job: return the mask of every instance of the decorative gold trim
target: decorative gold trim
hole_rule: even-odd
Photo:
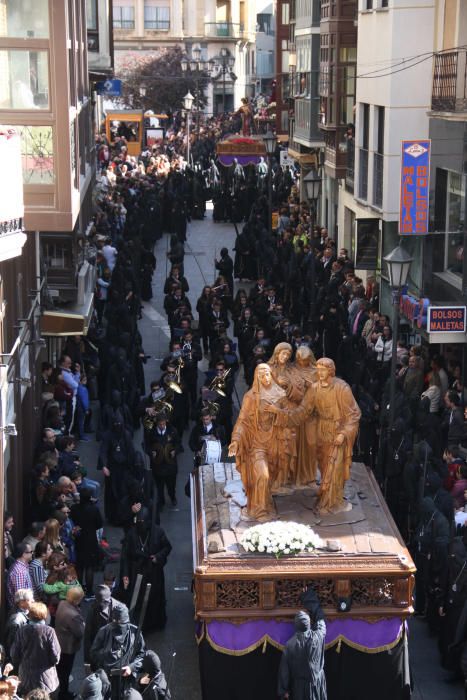
[[[195,640],[199,646],[205,637],[212,648],[220,653],[233,656],[243,656],[253,651],[262,646],[262,652],[265,653],[268,643],[278,650],[283,651],[285,646],[273,639],[267,634],[263,635],[258,641],[242,650],[230,650],[215,643],[209,634],[206,624],[202,622],[202,634],[199,638],[195,632]],[[325,644],[325,650],[330,649],[337,645],[336,653],[340,654],[342,643],[363,653],[372,654],[380,653],[393,649],[400,641],[405,634],[405,626],[402,622],[400,631],[395,640],[390,643],[376,648],[372,648],[359,644],[348,639],[343,635],[338,635],[332,642]]]

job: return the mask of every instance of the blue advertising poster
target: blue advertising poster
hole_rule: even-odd
[[[429,210],[430,149],[431,140],[412,140],[410,141],[402,141],[401,165],[400,202],[399,235],[428,234]]]
[[[121,96],[121,80],[117,79],[108,79],[108,80],[96,82],[96,85],[95,85],[97,93],[111,97]]]
[[[429,307],[428,321],[428,325],[427,329],[429,333],[447,333],[451,332],[458,333],[466,333],[466,306],[437,306],[435,307]]]

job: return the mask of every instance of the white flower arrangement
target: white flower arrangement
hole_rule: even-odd
[[[273,521],[251,527],[245,531],[241,538],[240,543],[247,552],[255,552],[273,554],[277,559],[285,555],[293,555],[304,552],[312,552],[322,544],[318,535],[308,526],[292,522]]]

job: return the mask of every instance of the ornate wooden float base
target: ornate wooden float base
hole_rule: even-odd
[[[412,596],[415,566],[391,516],[373,475],[363,464],[352,464],[351,479],[347,482],[345,497],[352,506],[351,511],[319,517],[313,508],[316,500],[316,489],[295,490],[291,495],[275,496],[277,519],[309,524],[328,546],[314,553],[276,558],[270,555],[245,552],[239,542],[243,531],[255,523],[241,521],[241,490],[238,483],[240,478],[233,463],[201,466],[192,476],[191,484],[195,602],[196,619],[201,623],[219,619],[240,623],[257,618],[291,619],[300,605],[300,595],[306,585],[312,584],[319,594],[328,621],[346,615],[371,622],[394,617],[404,619],[412,613]],[[350,602],[350,612],[338,613],[338,604],[343,598]]]

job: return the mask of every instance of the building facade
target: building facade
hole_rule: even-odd
[[[311,168],[318,168],[320,161],[320,152],[324,144],[319,125],[319,111],[320,107],[319,90],[320,20],[320,0],[293,0],[289,5],[289,40],[288,51],[289,73],[288,79],[282,78],[283,89],[282,97],[288,94],[290,107],[289,118],[289,142],[288,153],[305,171]],[[305,192],[300,195],[305,199]]]
[[[334,238],[337,232],[339,187],[346,174],[348,153],[348,144],[354,131],[354,114],[356,79],[357,47],[357,0],[322,0],[321,5],[320,32],[320,63],[319,94],[320,100],[319,125],[324,141],[324,159],[322,195],[322,222]]]
[[[357,270],[364,276],[381,268],[381,259],[399,243],[399,192],[402,140],[428,138],[431,91],[433,38],[435,30],[435,1],[393,0],[389,3],[379,0],[359,0],[358,6],[357,73],[354,135],[350,125],[347,140],[348,165],[345,178],[338,190],[338,229],[339,245],[347,247],[354,258]],[[420,294],[424,280],[423,243],[419,237],[404,241],[414,258],[411,273],[410,286],[414,294]],[[388,312],[392,303],[383,273],[381,294],[383,311]],[[417,49],[413,49],[413,26],[417,26]],[[416,53],[427,60],[415,59],[406,61]]]
[[[258,95],[259,93],[270,94],[272,81],[275,77],[275,50],[276,16],[274,3],[270,0],[257,0],[256,5],[256,28],[255,43],[250,49],[250,84],[254,86],[254,96]]]
[[[295,53],[293,49],[295,0],[277,0],[276,5],[275,64],[275,71],[276,131],[277,135],[289,135],[289,117],[293,106],[291,86],[291,80],[295,66]]]
[[[29,494],[22,480],[27,477],[32,466],[34,444],[40,425],[40,359],[46,359],[45,349],[48,343],[50,358],[58,351],[60,335],[71,319],[73,332],[85,332],[92,307],[95,268],[86,261],[86,232],[92,217],[92,193],[95,175],[94,138],[88,76],[85,0],[0,0],[0,123],[18,134],[24,208],[21,231],[15,235],[25,238],[21,254],[7,262],[0,250],[0,285],[1,341],[3,356],[0,373],[3,378],[2,413],[3,424],[15,424],[19,436],[5,442],[4,458],[7,508],[13,511],[18,522],[22,521],[23,498]],[[0,221],[11,221],[10,213],[2,211],[7,201],[3,197],[0,206]]]
[[[2,164],[0,175],[0,271],[0,512],[11,510],[19,521],[22,515],[24,487],[32,460],[33,442],[24,436],[34,435],[40,406],[40,388],[35,377],[40,376],[39,361],[41,346],[39,342],[40,286],[38,259],[38,239],[34,233],[24,233],[23,179],[20,134],[11,127],[0,127],[0,157]],[[3,551],[2,547],[0,554],[0,610],[3,610]],[[3,542],[3,516],[0,522],[0,536]]]
[[[221,49],[227,49],[236,60],[231,73],[216,77],[207,84],[207,113],[219,113],[224,102],[226,111],[230,111],[240,106],[242,97],[254,95],[256,83],[256,74],[251,63],[254,50],[257,27],[257,3],[253,0],[113,0],[113,26],[116,70],[130,52],[155,53],[162,48],[178,46],[190,57],[193,45],[200,45],[203,60],[209,60],[219,55]]]

